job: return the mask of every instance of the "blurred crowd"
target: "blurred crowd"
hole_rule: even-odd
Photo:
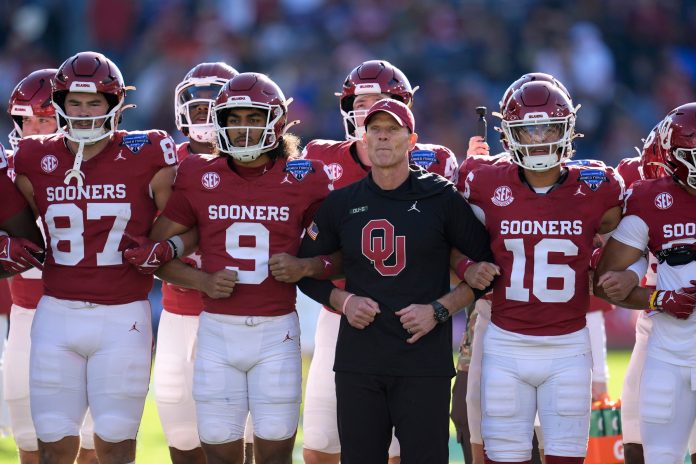
[[[315,138],[344,138],[336,93],[350,70],[367,59],[387,59],[405,72],[413,86],[421,86],[415,97],[416,126],[422,141],[449,145],[461,158],[476,124],[475,106],[486,105],[489,110],[489,139],[496,140],[494,112],[506,87],[524,72],[539,71],[553,74],[567,86],[580,109],[576,126],[586,135],[576,143],[579,158],[600,158],[612,164],[633,153],[652,126],[672,108],[695,99],[696,60],[696,2],[672,0],[398,0],[70,0],[6,0],[0,3],[0,109],[4,112],[13,85],[34,69],[59,66],[68,56],[85,49],[103,52],[118,64],[127,83],[138,87],[126,100],[139,106],[125,115],[122,127],[129,129],[164,128],[180,139],[174,124],[173,89],[193,65],[203,61],[225,61],[241,72],[254,71],[269,74],[294,101],[290,108],[290,118],[303,121],[293,129],[305,142]],[[0,119],[0,135],[11,130],[9,117]],[[496,152],[501,146],[494,142],[491,149]]]

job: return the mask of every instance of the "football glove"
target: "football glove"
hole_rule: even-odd
[[[44,252],[39,246],[26,239],[15,237],[11,237],[3,232],[0,236],[0,265],[5,271],[15,273],[21,273],[33,267],[43,270],[42,264],[35,255],[40,255]]]

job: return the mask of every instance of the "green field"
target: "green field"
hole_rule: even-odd
[[[146,403],[141,430],[138,439],[137,462],[144,464],[164,464],[169,463],[168,450],[158,418],[154,399],[150,396]],[[610,375],[609,391],[612,398],[619,398],[623,379],[630,353],[623,351],[615,351],[609,353],[608,359]],[[9,438],[1,438],[0,443],[0,464],[18,463],[13,440]],[[462,464],[463,460],[461,449],[455,440],[450,438],[450,462]],[[293,461],[295,463],[302,463],[302,432],[301,428],[298,432]],[[305,359],[305,373],[308,366],[309,359]],[[454,431],[452,426],[450,436],[454,437]]]

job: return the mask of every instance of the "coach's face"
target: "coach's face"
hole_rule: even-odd
[[[389,168],[403,163],[408,164],[408,153],[413,149],[417,139],[417,134],[409,132],[408,128],[401,126],[397,120],[389,114],[385,112],[380,112],[375,114],[370,118],[369,123],[366,128],[365,140],[367,145],[368,156],[374,168]]]

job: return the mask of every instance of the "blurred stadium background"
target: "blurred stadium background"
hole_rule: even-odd
[[[121,127],[127,129],[166,129],[180,142],[184,137],[174,129],[173,88],[193,65],[203,61],[225,61],[240,71],[267,72],[294,101],[290,109],[291,117],[303,121],[293,129],[305,142],[314,138],[344,138],[336,93],[350,69],[367,59],[387,59],[405,72],[413,86],[420,86],[414,102],[420,140],[448,145],[461,159],[476,122],[474,107],[484,105],[496,112],[499,99],[509,83],[527,71],[541,71],[553,74],[569,88],[575,103],[582,105],[576,127],[586,136],[577,141],[577,158],[598,158],[614,166],[623,157],[632,156],[649,130],[669,109],[696,99],[696,2],[673,0],[584,0],[580,3],[557,0],[319,0],[118,0],[5,0],[0,3],[0,109],[4,114],[11,90],[22,77],[39,68],[55,67],[75,52],[89,50],[101,51],[118,63],[127,83],[138,87],[126,99],[139,107],[126,113]],[[633,342],[633,312],[617,309],[606,316],[609,347],[629,350]],[[311,354],[317,306],[300,305],[304,351]],[[618,396],[626,355],[620,351],[612,356],[612,392]],[[13,462],[9,440],[0,440],[0,463]],[[9,147],[5,135],[11,131],[10,117],[0,117],[0,142]],[[499,151],[494,119],[489,116],[489,139],[493,151]],[[455,320],[455,345],[464,326],[461,316]],[[159,318],[158,293],[152,294],[154,317]],[[158,427],[156,420],[145,421],[144,434],[151,425]],[[166,457],[141,462],[167,462]],[[152,414],[155,406],[149,401],[147,410]]]

